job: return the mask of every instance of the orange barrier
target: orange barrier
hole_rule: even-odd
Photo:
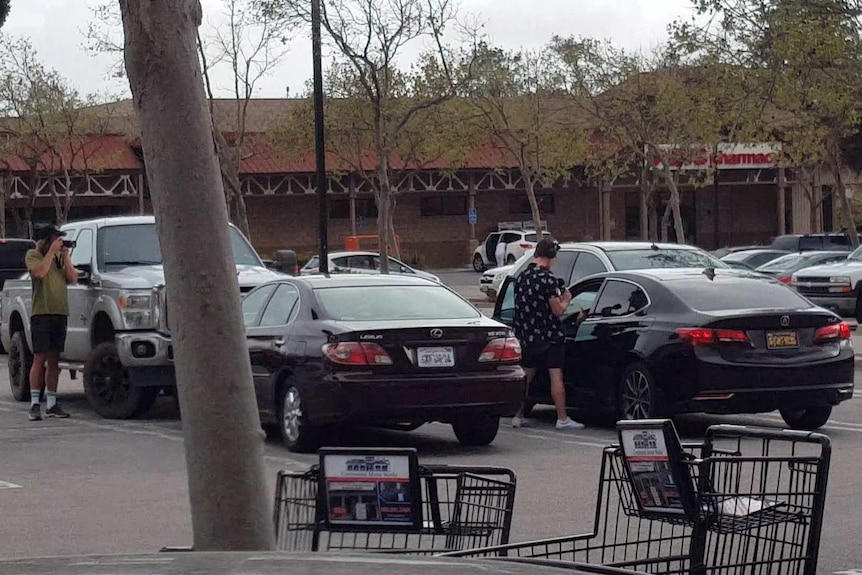
[[[350,251],[360,251],[361,249],[360,245],[362,240],[368,240],[376,242],[376,251],[379,251],[379,245],[380,243],[378,235],[358,235],[356,236],[347,236],[345,240],[345,250]],[[400,239],[396,234],[395,239],[395,243],[394,250],[396,253],[400,253]],[[390,255],[393,250],[393,246],[390,246]]]

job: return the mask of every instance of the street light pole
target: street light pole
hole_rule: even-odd
[[[321,15],[320,0],[311,0],[312,4],[313,80],[313,93],[315,124],[315,148],[317,191],[319,203],[319,272],[323,274],[329,274],[328,257],[328,208],[327,183],[325,160],[324,102],[323,85],[321,25]]]

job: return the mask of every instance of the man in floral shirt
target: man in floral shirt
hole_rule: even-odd
[[[527,376],[527,390],[534,379],[538,369],[548,369],[551,385],[551,393],[557,412],[556,429],[583,429],[583,425],[572,420],[567,414],[563,373],[565,353],[565,339],[559,317],[565,312],[572,298],[563,281],[557,278],[551,271],[559,246],[550,239],[542,239],[535,248],[534,260],[517,278],[514,288],[514,331],[522,346],[522,364]],[[523,405],[511,422],[514,428],[525,426]]]

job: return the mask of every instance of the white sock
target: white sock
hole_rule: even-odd
[[[47,396],[47,408],[49,409],[55,406],[56,404],[56,396],[57,396],[56,392],[52,392],[48,391],[46,392]]]
[[[39,405],[40,401],[40,391],[38,390],[31,390],[30,394],[31,398],[31,407],[35,405]]]

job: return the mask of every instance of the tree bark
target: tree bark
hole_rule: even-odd
[[[854,248],[859,246],[859,237],[850,201],[847,195],[847,190],[841,174],[841,164],[840,159],[836,155],[831,164],[831,165],[844,220],[851,244]]]
[[[541,215],[535,193],[535,180],[530,170],[522,169],[522,174],[525,185],[527,195],[534,227],[537,233],[537,241],[543,238],[543,230],[541,222]]]
[[[680,208],[681,204],[679,191],[673,170],[670,169],[670,163],[666,155],[656,146],[650,146],[654,157],[659,158],[661,165],[661,171],[664,178],[670,194],[669,206],[673,217],[675,236],[676,234],[676,242],[682,244],[686,243],[685,235]],[[663,229],[663,235],[667,234]]]
[[[391,184],[389,173],[388,159],[384,150],[378,146],[378,171],[379,189],[376,195],[378,210],[378,237],[380,260],[380,274],[389,274],[389,263],[388,256],[390,252],[392,199]]]
[[[125,39],[125,63],[141,134],[164,263],[168,295],[171,302],[176,373],[181,408],[195,549],[199,551],[226,550],[271,550],[274,546],[272,515],[263,462],[263,433],[260,426],[240,308],[240,293],[231,251],[222,179],[214,145],[212,123],[208,113],[195,37],[203,15],[199,0],[120,0]],[[204,252],[188,249],[190,238],[205,238]]]
[[[651,241],[658,241],[658,227],[659,223],[657,203],[658,203],[657,195],[654,193],[649,204],[649,235],[648,239]]]
[[[642,241],[649,241],[649,208],[650,188],[648,179],[649,175],[649,170],[645,167],[641,169],[640,186],[640,192],[639,196],[640,202],[639,210],[640,228],[640,237]]]

